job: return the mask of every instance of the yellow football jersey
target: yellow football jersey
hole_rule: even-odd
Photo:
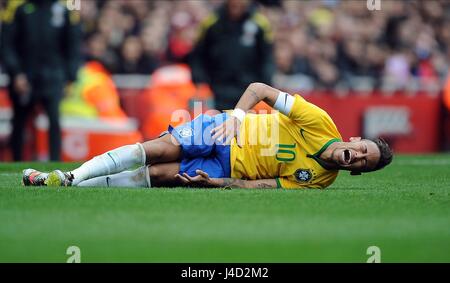
[[[325,111],[307,101],[299,95],[295,95],[293,105],[287,117],[283,113],[265,114],[247,114],[241,125],[240,131],[241,147],[236,144],[235,138],[231,145],[231,177],[250,180],[275,178],[279,188],[324,188],[332,184],[338,174],[338,170],[328,170],[322,167],[318,158],[323,151],[331,144],[342,139],[333,121]]]

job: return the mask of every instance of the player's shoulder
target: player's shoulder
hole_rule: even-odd
[[[308,99],[299,94],[295,94],[294,97],[295,97],[295,101],[298,101],[298,103],[303,105],[303,107],[306,107],[316,112],[320,115],[325,117],[329,119],[331,119],[331,118],[327,112],[327,111],[323,109],[323,108],[316,104],[315,104]]]
[[[308,101],[300,95],[296,95],[294,104],[290,113],[290,118],[294,120],[297,124],[307,131],[309,131],[314,134],[319,143],[323,145],[325,138],[332,139],[336,138],[341,139],[341,136],[337,127],[329,113],[317,105],[312,103]]]

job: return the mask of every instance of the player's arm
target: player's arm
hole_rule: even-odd
[[[211,132],[213,134],[212,138],[220,140],[224,138],[226,144],[230,142],[233,137],[237,136],[238,129],[246,114],[246,112],[253,108],[258,103],[262,100],[285,115],[289,114],[295,101],[294,97],[277,89],[263,83],[251,83],[244,92],[231,115],[231,118],[224,123],[213,129]]]
[[[277,183],[275,179],[271,179],[249,180],[244,180],[233,178],[211,178],[211,179],[215,185],[214,187],[222,187],[227,188],[225,187],[236,188],[277,188]]]
[[[253,108],[255,105],[261,101],[263,101],[286,115],[288,114],[294,102],[294,97],[288,94],[270,86],[263,83],[251,83],[247,88],[236,105],[235,110],[239,109],[246,112]]]
[[[195,186],[200,187],[208,187],[227,188],[225,187],[234,188],[276,188],[278,187],[277,183],[275,179],[246,180],[244,180],[233,178],[210,178],[207,173],[201,170],[196,170],[197,176],[192,177],[185,173],[174,175],[183,185]]]

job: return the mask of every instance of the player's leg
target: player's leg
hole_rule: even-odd
[[[149,169],[155,177],[154,185],[168,186],[171,182],[175,181],[174,176],[179,172],[175,170],[173,174],[166,175],[168,179],[161,178],[162,173],[154,173],[159,170],[166,163],[171,163],[180,160],[182,150],[184,159],[181,164],[188,164],[188,166],[181,166],[185,169],[194,165],[206,158],[210,155],[214,148],[214,142],[208,139],[205,144],[204,131],[214,126],[214,119],[206,115],[201,115],[192,121],[170,130],[171,133],[154,140],[148,141],[142,144],[135,145],[136,152],[132,152],[124,151],[121,156],[125,157],[134,156],[140,157],[140,159],[134,161],[134,165],[151,165]],[[81,182],[89,179],[101,176],[105,176],[88,184],[98,181],[105,185],[106,180],[111,181],[111,176],[106,176],[121,172],[133,166],[125,167],[118,171],[111,170],[111,166],[115,170],[121,159],[119,158],[114,162],[115,155],[111,156],[111,151],[101,156],[101,160],[97,157],[87,162],[80,167],[71,172],[74,177],[72,185],[76,186]],[[61,171],[50,174],[48,179],[50,182],[54,175],[56,180],[56,185],[60,185],[57,181],[63,178],[61,176]],[[111,165],[99,171],[103,166],[101,161],[109,161]],[[132,171],[124,173],[128,175],[133,174]],[[195,162],[191,162],[190,159],[195,159]],[[120,153],[120,148],[115,151]],[[139,146],[139,153],[137,153],[138,148],[136,146]]]
[[[142,166],[135,170],[121,172],[116,174],[92,178],[81,182],[76,186],[80,187],[121,187],[134,188],[157,187],[170,187],[179,185],[177,181],[174,177],[179,171],[179,163],[174,162],[172,163],[166,163],[156,164],[152,166]]]
[[[148,170],[151,182],[151,187],[170,187],[179,186],[182,184],[174,176],[179,173],[180,169],[180,163],[176,162],[172,162],[170,163],[165,163],[157,164],[148,167]]]
[[[215,147],[212,141],[205,141],[204,131],[214,126],[212,117],[202,115],[190,123],[188,123],[171,130],[172,134],[167,134],[158,139],[146,142],[143,145],[146,157],[146,164],[149,164],[149,181],[152,187],[164,187],[180,185],[175,176],[180,170],[189,174],[195,174],[195,169],[201,169],[213,176],[220,177],[224,175],[223,171],[223,167],[218,161],[217,156],[210,156]],[[117,174],[94,178],[77,184],[81,186],[116,186],[124,186],[124,182],[129,186],[142,186],[145,182],[141,169],[139,169],[134,171],[128,171]],[[181,161],[181,150],[180,144],[183,144],[183,155],[185,158]],[[137,183],[127,181],[133,178],[137,178]],[[229,154],[227,159],[229,163]]]
[[[141,143],[136,143],[137,144],[126,145],[109,151],[103,154],[96,156],[82,164],[81,166],[67,173],[62,173],[66,176],[61,176],[61,171],[55,171],[51,173],[48,178],[47,185],[71,185],[75,186],[79,183],[88,179],[111,174],[115,174],[137,166],[145,166],[145,152]],[[61,177],[66,179],[69,178],[68,183],[60,182]]]
[[[137,166],[151,165],[157,163],[176,161],[180,155],[180,147],[172,142],[169,134],[164,136],[141,144],[139,143],[132,145],[128,145],[109,151],[86,162],[78,168],[69,173],[74,177],[71,184],[76,186],[80,182],[93,178],[118,173]],[[50,174],[49,180],[53,177]]]
[[[180,126],[175,129],[171,128],[172,133],[163,136],[157,139],[140,144],[129,145],[118,148],[93,158],[71,172],[65,173],[59,170],[52,171],[46,178],[40,178],[35,170],[30,171],[24,170],[23,181],[25,185],[41,185],[60,186],[77,185],[81,182],[96,177],[115,174],[131,168],[148,164],[164,163],[178,161],[181,157],[182,149],[184,158],[203,157],[210,155],[214,147],[213,142],[204,143],[203,136],[204,129],[209,133],[208,129],[214,127],[212,116],[201,115],[192,121]],[[43,180],[43,182],[34,182],[33,180]],[[34,176],[32,179],[28,176]],[[179,145],[182,144],[183,148]]]
[[[142,145],[145,152],[146,160],[146,165],[152,165],[158,163],[164,163],[173,162],[179,160],[181,155],[181,150],[180,143],[169,133],[168,133],[156,139],[144,142]]]
[[[147,164],[154,164],[160,162],[165,162],[176,161],[180,155],[180,146],[172,142],[171,135],[168,134],[160,138],[140,144],[127,145],[117,148],[95,157],[89,160],[74,170],[66,173],[60,170],[56,170],[47,175],[38,171],[30,169],[24,170],[23,175],[23,183],[26,185],[41,185],[60,186],[77,185],[81,182],[96,177],[114,174],[139,166],[143,166]]]
[[[147,166],[142,166],[134,170],[129,170],[114,174],[110,175],[101,176],[88,179],[81,182],[76,185],[78,187],[131,187],[141,188],[150,187],[150,181]]]

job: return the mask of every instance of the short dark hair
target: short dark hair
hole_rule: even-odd
[[[388,143],[382,138],[377,138],[372,140],[377,146],[380,152],[380,155],[379,160],[376,166],[370,171],[374,171],[379,170],[383,168],[392,162],[393,156],[393,152]]]

